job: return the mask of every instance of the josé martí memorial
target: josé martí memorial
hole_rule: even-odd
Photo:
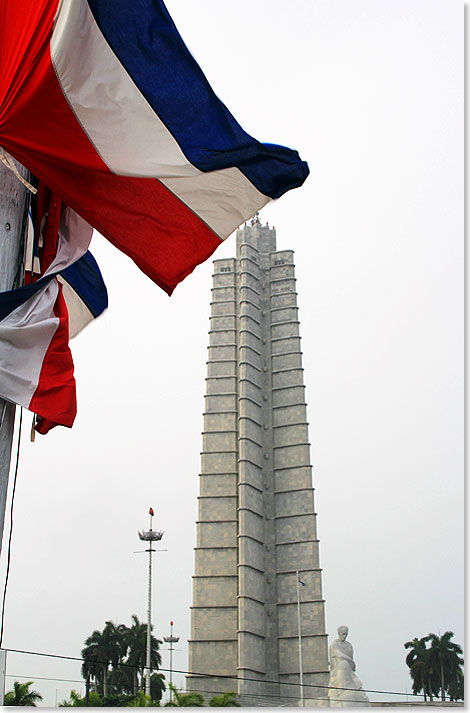
[[[276,250],[276,231],[256,219],[236,232],[236,258],[215,260],[212,292],[196,547],[187,689],[211,695],[215,692],[236,691],[244,705],[298,705],[302,677],[304,705],[328,705],[328,651],[311,466],[293,250]],[[300,675],[299,654],[303,664]]]

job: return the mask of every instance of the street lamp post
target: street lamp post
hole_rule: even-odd
[[[152,547],[152,542],[161,540],[163,536],[163,531],[159,531],[153,530],[152,525],[154,511],[152,507],[149,508],[150,523],[148,531],[139,531],[138,533],[140,540],[149,542],[149,549],[144,551],[149,552],[148,590],[147,630],[146,655],[146,673],[145,694],[150,696],[151,659],[151,607],[152,585],[152,555],[155,550]]]
[[[165,642],[170,644],[169,650],[170,652],[170,704],[172,703],[172,699],[173,693],[171,686],[172,686],[172,663],[173,643],[177,643],[179,641],[179,637],[173,636],[173,621],[170,621],[171,632],[169,636],[163,638]]]

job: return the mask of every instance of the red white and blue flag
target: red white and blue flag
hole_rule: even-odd
[[[259,142],[246,133],[215,94],[186,47],[161,0],[0,0],[0,145],[47,185],[83,221],[97,230],[131,258],[153,280],[170,295],[177,284],[211,254],[224,239],[271,200],[302,184],[308,175],[308,166],[293,149]]]
[[[36,430],[43,434],[58,424],[72,427],[76,412],[76,393],[73,363],[68,341],[107,307],[107,292],[99,268],[88,249],[93,229],[79,216],[44,186],[40,184],[38,196],[32,200],[25,258],[25,285],[16,289],[0,293],[0,396],[27,408],[37,414]]]

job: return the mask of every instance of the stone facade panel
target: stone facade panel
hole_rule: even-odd
[[[206,412],[214,412],[218,413],[223,412],[236,412],[236,392],[228,394],[206,394],[205,399],[205,406]]]
[[[275,449],[274,454],[274,464],[275,468],[289,467],[308,464],[310,461],[309,445],[295,445],[291,447],[280,447]]]
[[[236,377],[237,371],[236,361],[213,361],[207,363],[207,377]]]
[[[278,354],[282,354],[287,352],[300,351],[300,337],[289,336],[291,337],[285,337],[273,339],[271,341],[271,350],[273,355]]]
[[[276,550],[278,571],[283,572],[294,570],[295,571],[306,571],[310,569],[315,569],[319,568],[318,548],[318,543],[310,541],[308,542],[294,542],[290,544],[277,545]]]
[[[226,393],[231,394],[236,392],[236,387],[237,381],[235,377],[208,377],[206,380],[206,394],[209,395],[225,394]]]
[[[287,337],[290,338],[299,336],[299,326],[297,322],[287,322],[285,323],[273,323],[271,326],[271,335],[272,339]]]
[[[324,633],[324,602],[301,602],[300,607],[302,627],[302,636],[312,636],[319,633]],[[298,632],[297,603],[293,603],[279,606],[278,610],[279,624],[279,636],[295,636]]]
[[[206,413],[204,416],[204,432],[214,432],[236,430],[237,424],[237,417],[235,413]]]
[[[277,294],[271,294],[271,308],[274,309],[278,308],[285,307],[297,306],[297,295],[295,291],[290,291]]]
[[[212,641],[208,644],[204,641],[199,641],[195,640],[190,642],[189,650],[190,652],[189,665],[190,671],[212,674],[215,676],[233,675],[237,667],[237,641],[216,642]],[[210,655],[207,654],[210,650]]]
[[[197,639],[202,638],[206,640],[213,640],[234,639],[237,634],[237,618],[238,614],[236,606],[230,608],[226,606],[222,608],[197,608],[192,610],[193,624],[193,629],[192,636]]]
[[[237,502],[235,497],[199,497],[198,501],[199,507],[199,521],[224,521],[237,520]]]
[[[249,565],[262,572],[264,569],[264,550],[263,545],[247,536],[239,536],[239,565]]]
[[[308,491],[290,491],[275,494],[276,517],[289,516],[293,514],[307,514],[314,513],[313,492],[310,488]]]
[[[296,367],[297,368],[286,369],[278,372],[274,372],[272,376],[272,382],[273,388],[282,387],[299,386],[297,385],[303,386],[303,369]]]
[[[219,546],[232,547],[237,547],[237,523],[234,521],[230,522],[198,522],[196,526],[196,539],[197,547],[215,547]]]
[[[237,593],[238,585],[236,576],[229,577],[225,576],[222,577],[195,577],[193,580],[193,605],[196,607],[200,606],[209,607],[223,607],[229,605],[237,606]]]
[[[235,303],[232,301],[225,302],[211,302],[211,316],[233,315],[236,314],[235,307]]]
[[[274,446],[281,446],[285,445],[287,446],[294,443],[303,443],[308,442],[308,426],[304,423],[297,423],[292,425],[278,426],[273,429],[273,438]]]
[[[213,575],[217,576],[219,575],[228,576],[237,574],[237,553],[236,548],[216,548],[212,549],[195,549],[195,574],[207,576]]]
[[[273,355],[272,360],[272,368],[273,372],[283,369],[292,368],[301,368],[302,364],[302,359],[301,354],[297,352],[288,353],[277,355]]]
[[[247,510],[243,508],[239,508],[238,512],[239,524],[239,533],[241,534],[248,535],[262,542],[264,539],[264,520],[262,514],[258,514],[250,510]]]
[[[305,404],[294,404],[296,405],[291,405],[280,407],[273,409],[273,425],[276,426],[301,423],[306,422],[306,409]]]
[[[290,542],[298,540],[305,540],[310,538],[315,530],[315,516],[312,512],[308,514],[294,515],[287,517],[276,519],[276,542],[281,543]]]
[[[210,330],[229,330],[231,331],[236,329],[236,317],[233,313],[233,315],[219,316],[214,316],[214,315],[210,317]]]
[[[222,301],[226,302],[227,301],[234,301],[236,296],[236,291],[235,287],[218,287],[216,286],[212,288],[212,298],[213,302]]]
[[[217,346],[234,344],[236,343],[235,334],[234,330],[226,329],[228,330],[220,330],[210,332],[209,337],[209,342],[210,346]]]
[[[297,583],[297,579],[295,570],[284,574],[277,574],[277,581],[278,601],[280,606],[287,603],[296,603],[297,599],[297,593],[296,589]],[[305,584],[305,588],[301,588],[305,591],[305,594],[301,593],[301,597],[320,600],[322,598],[321,577],[321,571],[304,568],[302,571],[301,577]]]
[[[304,490],[305,492],[311,488],[311,467],[306,465],[304,466],[296,467],[276,470],[274,475],[275,479],[275,488],[276,492],[287,492],[293,490]]]
[[[201,497],[208,496],[237,496],[237,474],[230,474],[224,473],[222,474],[200,474],[199,479],[199,491]]]
[[[237,445],[237,436],[236,431],[227,431],[225,432],[209,432],[203,434],[203,451],[206,453],[224,451],[231,451],[235,452]]]
[[[301,404],[304,402],[304,388],[301,386],[294,386],[287,388],[278,388],[272,392],[273,407]]]
[[[201,471],[208,474],[227,473],[233,473],[237,471],[237,457],[236,453],[227,452],[225,453],[203,453],[201,456]]]

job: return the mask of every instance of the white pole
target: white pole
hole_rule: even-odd
[[[145,694],[150,697],[150,681],[151,673],[150,669],[151,661],[151,604],[152,582],[152,555],[153,551],[152,546],[153,540],[150,538],[149,545],[149,563],[148,586],[148,607],[147,630],[146,667],[147,665],[146,675]],[[151,509],[150,514],[150,532],[152,532],[152,522],[153,514]]]
[[[299,658],[299,669],[300,691],[301,706],[304,707],[303,675],[302,647],[301,623],[300,606],[300,598],[299,575],[299,571],[297,571],[296,574],[297,601],[298,634]]]
[[[7,649],[0,649],[0,706],[4,707],[3,706],[4,702],[5,686],[6,666]]]
[[[0,163],[0,291],[10,290],[14,287],[18,277],[22,278],[19,268],[22,261],[22,237],[26,223],[28,204],[28,190],[5,164]],[[3,533],[11,453],[15,416],[15,405],[0,398],[0,552]],[[26,179],[30,178],[29,171],[15,160],[17,171]]]
[[[171,688],[172,682],[172,666],[173,640],[173,621],[171,621],[170,624],[170,630],[171,628],[170,635],[170,704],[172,701],[172,693],[173,693]]]

